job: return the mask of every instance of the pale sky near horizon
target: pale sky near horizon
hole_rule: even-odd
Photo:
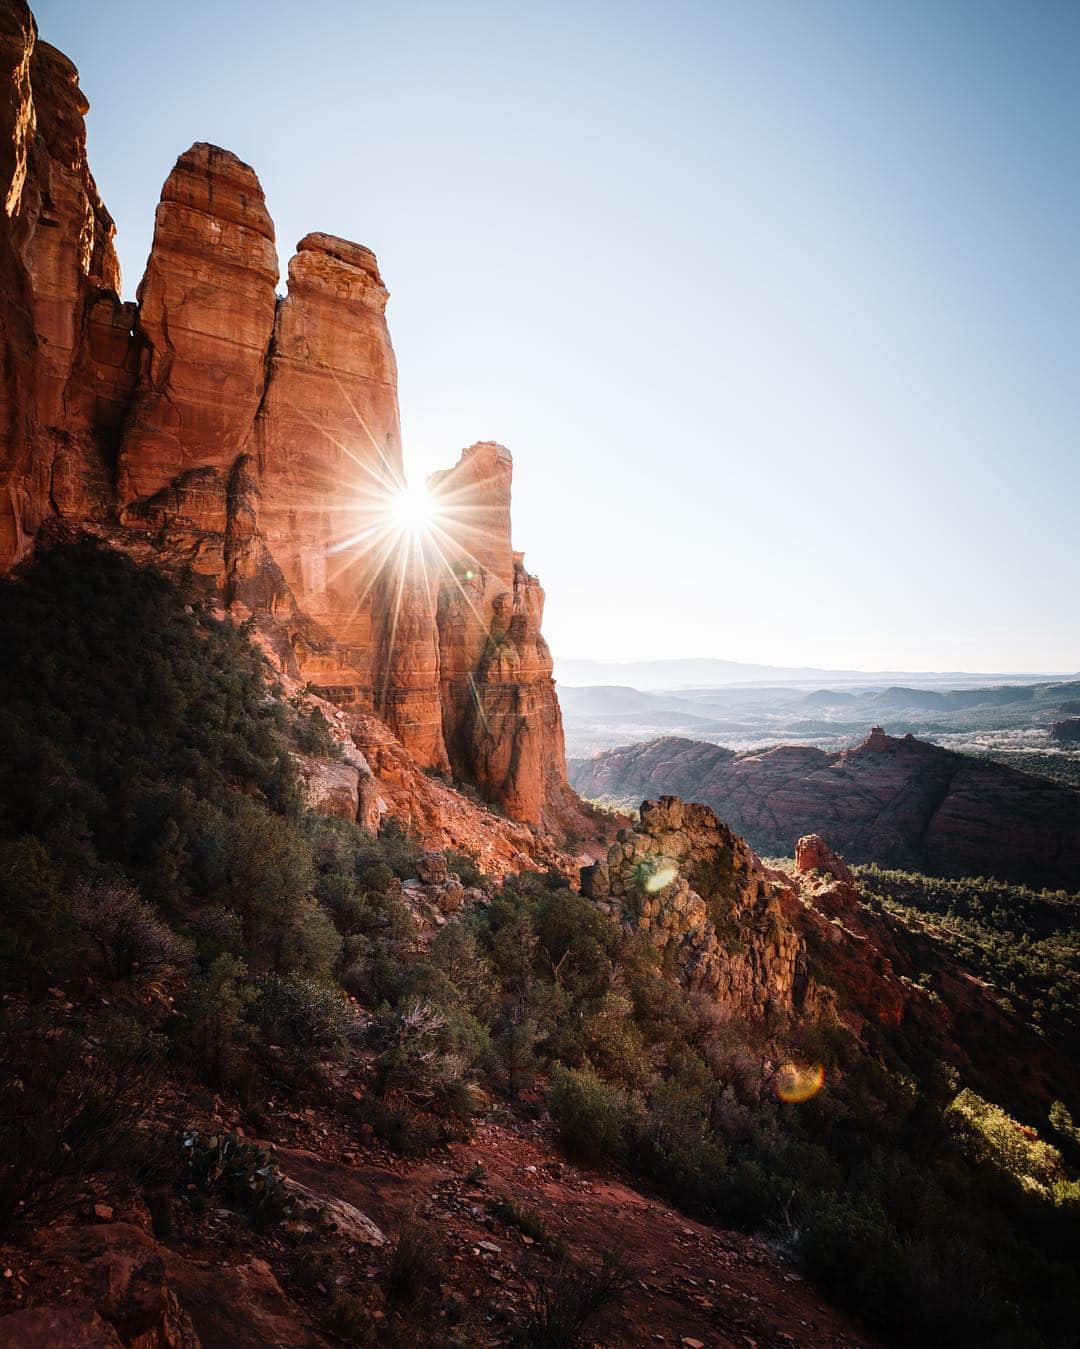
[[[160,185],[179,153],[197,139],[224,145],[257,168],[276,224],[281,267],[304,232],[322,229],[372,246],[390,290],[407,462],[412,475],[447,465],[472,440],[499,439],[515,454],[514,540],[547,589],[546,635],[559,656],[611,660],[704,656],[788,665],[900,670],[1077,671],[1080,655],[1080,4],[1067,0],[788,0],[360,3],[269,0],[38,0],[40,34],[75,60],[87,98],[90,162],[116,225],[128,296],[144,266]]]

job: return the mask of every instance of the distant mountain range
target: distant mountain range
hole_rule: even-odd
[[[732,828],[765,854],[790,855],[799,836],[817,832],[850,861],[871,862],[945,876],[988,875],[1002,880],[1080,890],[1080,792],[1016,770],[905,736],[892,738],[876,727],[860,746],[832,753],[809,746],[781,745],[763,751],[738,754],[721,746],[672,736],[610,750],[588,759],[569,761],[571,783],[582,795],[636,805],[644,798],[670,794],[707,804]]]
[[[986,683],[1019,682],[1078,677],[1059,673],[998,673],[835,670],[815,667],[785,667],[708,658],[680,658],[653,661],[613,662],[572,659],[555,659],[555,677],[564,685],[627,685],[637,689],[662,689],[715,686],[744,683],[816,683],[873,684],[899,683],[920,685],[963,684],[974,686]]]

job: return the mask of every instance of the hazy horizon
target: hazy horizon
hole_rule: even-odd
[[[180,152],[197,139],[225,145],[257,168],[276,224],[282,271],[298,237],[318,228],[374,247],[391,293],[389,319],[398,357],[407,464],[414,475],[451,463],[466,443],[497,438],[515,453],[514,541],[549,592],[545,630],[557,658],[634,661],[686,650],[774,665],[889,671],[1074,671],[1080,664],[1075,506],[1080,497],[1080,262],[1077,255],[1080,7],[1052,2],[861,5],[849,0],[654,4],[328,3],[301,13],[285,3],[167,6],[100,0],[45,0],[35,7],[41,35],[73,58],[89,98],[89,159],[116,225],[128,296],[142,273],[162,181]]]
[[[658,666],[718,665],[738,668],[772,670],[791,676],[859,676],[871,680],[907,676],[929,679],[962,679],[1051,680],[1073,680],[1080,676],[1080,669],[953,670],[949,669],[861,669],[842,666],[809,665],[804,662],[794,665],[777,665],[764,661],[741,660],[720,656],[684,656],[668,657],[661,661],[638,660],[606,661],[590,656],[562,656],[556,655],[556,677],[565,683],[565,675],[560,676],[560,667],[593,665],[606,670],[626,669],[627,671]]]

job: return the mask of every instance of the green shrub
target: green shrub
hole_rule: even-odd
[[[273,1049],[280,1050],[284,1065],[292,1070],[309,1069],[320,1060],[342,1060],[361,1039],[361,1027],[355,1012],[337,990],[302,976],[265,975],[256,985],[251,1017],[257,1029],[264,1055],[271,1059]]]
[[[604,1081],[589,1069],[577,1070],[557,1065],[553,1072],[548,1106],[566,1148],[575,1155],[591,1161],[623,1161],[628,1154],[633,1129],[638,1113],[628,1093]]]
[[[330,726],[320,708],[316,706],[307,709],[302,706],[297,706],[292,721],[291,730],[294,743],[301,752],[320,757],[338,759],[342,757],[342,750],[332,736]]]
[[[254,1032],[246,1016],[257,991],[248,981],[245,962],[232,955],[222,953],[215,958],[208,968],[193,977],[179,1007],[179,1016],[174,1038],[181,1053],[192,1061],[200,1073],[215,1085],[235,1085],[244,1078],[247,1067],[247,1054]]]

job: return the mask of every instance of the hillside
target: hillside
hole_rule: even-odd
[[[779,746],[762,752],[736,755],[723,747],[671,737],[609,751],[588,760],[571,760],[571,781],[584,796],[630,804],[647,795],[667,791],[704,801],[765,854],[788,855],[800,834],[819,833],[851,859],[948,876],[984,875],[1040,886],[1075,888],[1080,880],[1080,795],[1067,787],[994,763],[946,750],[910,737],[894,738],[876,729],[862,744],[833,754],[808,746]]]
[[[650,795],[632,819],[581,801],[569,785],[540,586],[511,544],[509,451],[483,440],[430,480],[427,524],[404,515],[396,373],[378,264],[366,247],[317,231],[300,240],[280,296],[275,231],[254,169],[204,141],[181,153],[163,188],[138,303],[122,304],[112,230],[85,155],[85,101],[69,59],[40,40],[24,0],[0,0],[0,181],[0,1088],[0,1344],[27,1349],[557,1349],[632,1346],[1059,1349],[1076,1342],[1080,1240],[1079,895],[1029,889],[1047,869],[1072,869],[1075,839],[1053,785],[878,731],[856,751],[740,754],[688,740],[641,747],[626,773]],[[816,833],[799,838],[792,863],[771,864],[704,801],[725,774],[780,775],[809,753],[806,783],[766,795],[753,827],[815,801],[857,834],[861,807],[877,802],[866,840],[883,857],[952,849],[953,860],[1009,854],[1029,884],[1012,886],[850,866]],[[654,712],[654,695],[613,686],[580,694],[580,706],[631,718]],[[648,787],[676,767],[693,802]],[[708,696],[664,714],[715,717]]]
[[[1009,957],[1010,934],[974,976],[960,960],[974,928],[946,940],[908,913],[934,901],[912,878],[870,877],[865,903],[846,868],[817,839],[804,839],[794,873],[769,868],[707,808],[668,798],[649,804],[572,891],[558,872],[489,876],[466,854],[429,851],[385,819],[376,835],[328,785],[349,782],[351,743],[312,696],[287,692],[250,636],[124,556],[86,544],[49,550],[0,589],[3,772],[0,776],[0,971],[7,994],[0,1121],[3,1264],[14,1272],[0,1292],[0,1339],[31,1345],[465,1344],[648,1343],[656,1332],[706,1343],[909,1344],[978,1324],[990,1344],[1064,1344],[1076,1317],[1065,1272],[1073,1234],[1065,1123],[1080,1085],[1066,1047],[1078,1014],[1064,916],[1078,901],[1033,902],[1019,921],[1043,946],[1027,965]],[[925,1202],[914,1211],[905,1199],[915,1173]],[[996,979],[1022,984],[1007,1000]],[[1027,1019],[1045,1003],[1044,1029]]]

